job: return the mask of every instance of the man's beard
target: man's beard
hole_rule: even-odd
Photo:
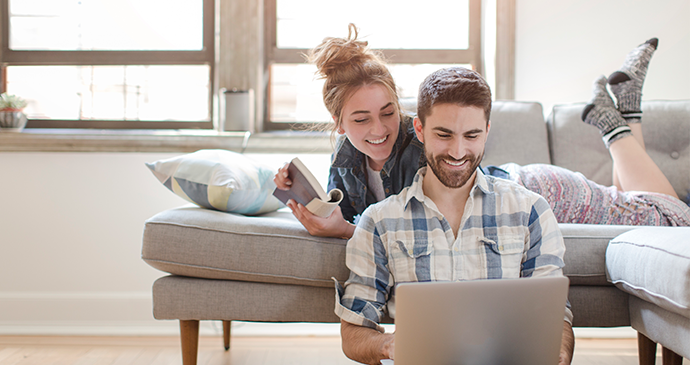
[[[449,188],[459,188],[465,185],[479,165],[483,157],[483,153],[478,156],[471,154],[466,155],[462,160],[456,160],[448,155],[436,156],[425,151],[428,166],[429,166],[439,181],[445,186]],[[460,171],[452,171],[443,160],[455,162],[467,161],[469,168],[465,168]]]

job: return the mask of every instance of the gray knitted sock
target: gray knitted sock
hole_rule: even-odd
[[[652,38],[631,51],[626,57],[624,63],[619,70],[610,75],[608,81],[611,86],[611,91],[615,95],[618,102],[618,109],[626,120],[630,123],[637,123],[641,122],[641,102],[642,88],[650,60],[658,45],[658,38]]]
[[[593,87],[593,94],[591,100],[585,107],[582,114],[582,120],[586,123],[597,127],[600,131],[603,140],[607,148],[615,141],[619,139],[632,134],[632,133],[627,121],[622,117],[620,112],[616,108],[614,103],[606,88],[607,79],[603,75],[595,80]]]

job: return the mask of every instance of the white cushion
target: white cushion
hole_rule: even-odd
[[[606,262],[608,279],[622,290],[633,295],[667,310],[690,318],[690,227],[646,227],[628,231],[618,236],[611,241],[606,252]]]

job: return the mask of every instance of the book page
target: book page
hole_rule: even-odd
[[[313,214],[324,218],[330,216],[342,200],[344,195],[340,189],[333,189],[327,194],[313,175],[299,159],[295,157],[288,166],[288,176],[292,180],[292,184],[289,190],[274,189],[273,195],[286,205],[289,199],[291,199],[307,208]]]
[[[329,200],[325,201],[317,199],[313,199],[309,204],[305,205],[306,208],[315,215],[322,217],[326,217],[330,216],[342,200],[343,194],[341,190],[337,189],[334,189],[329,192]]]

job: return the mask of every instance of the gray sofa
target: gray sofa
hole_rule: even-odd
[[[349,277],[345,264],[345,240],[312,237],[288,211],[279,211],[259,216],[245,216],[192,207],[184,207],[160,212],[145,223],[142,257],[149,265],[169,274],[158,279],[153,286],[153,314],[156,319],[180,321],[184,365],[196,364],[199,320],[220,320],[224,322],[226,350],[229,346],[229,325],[231,320],[270,322],[339,322],[334,313],[334,292],[332,276],[343,282]],[[583,104],[556,106],[545,123],[541,104],[532,102],[495,102],[492,113],[492,129],[487,144],[484,165],[514,162],[519,164],[550,163],[581,172],[599,183],[610,185],[611,160],[596,130],[579,121]],[[565,273],[570,279],[569,297],[576,327],[610,327],[635,325],[636,318],[644,311],[632,298],[661,309],[659,304],[640,297],[619,282],[611,283],[607,266],[607,247],[612,239],[635,228],[628,226],[561,224],[566,246]],[[649,153],[667,175],[680,196],[687,197],[690,186],[690,101],[652,101],[643,103],[645,136]],[[657,341],[666,346],[665,337],[643,331],[650,326],[637,324],[646,355]],[[690,357],[690,341],[671,345],[670,358]],[[690,334],[690,311],[671,312],[685,321],[681,328]],[[682,272],[685,278],[677,284],[687,286],[687,272]],[[676,228],[662,228],[662,232],[674,233]]]

